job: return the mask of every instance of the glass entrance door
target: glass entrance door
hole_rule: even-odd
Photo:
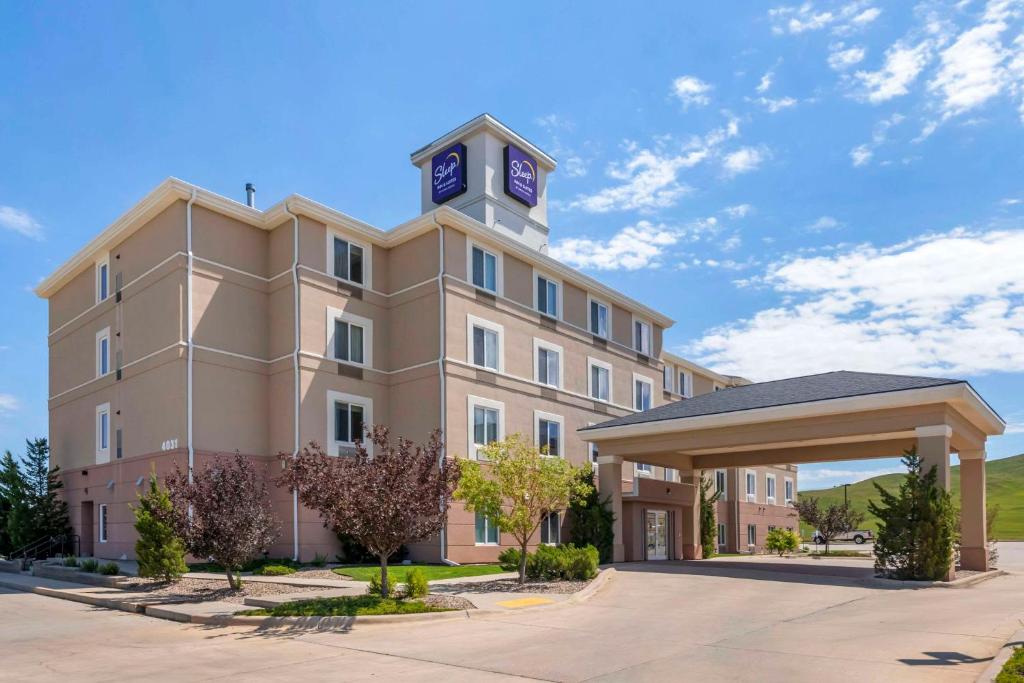
[[[668,538],[667,525],[667,512],[663,510],[647,510],[646,515],[646,548],[648,560],[668,560],[668,553],[667,542]]]

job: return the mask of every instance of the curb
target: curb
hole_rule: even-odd
[[[992,683],[1001,671],[1003,666],[1013,653],[1018,646],[1024,645],[1024,629],[1020,629],[1014,633],[995,655],[989,665],[980,676],[976,679],[976,683]]]

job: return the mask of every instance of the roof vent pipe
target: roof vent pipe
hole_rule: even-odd
[[[246,183],[245,187],[246,197],[246,205],[251,208],[255,208],[255,187],[253,183]]]

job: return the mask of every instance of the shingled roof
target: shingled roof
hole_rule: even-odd
[[[583,428],[577,431],[583,432],[610,427],[648,423],[660,421],[737,412],[748,410],[918,389],[945,385],[967,383],[963,380],[847,371],[837,371],[820,374],[742,385],[704,394]]]

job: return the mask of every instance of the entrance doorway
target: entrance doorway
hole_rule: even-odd
[[[80,554],[85,557],[92,557],[94,554],[94,538],[93,534],[94,514],[94,505],[92,501],[82,502],[81,509],[80,544]]]
[[[647,510],[646,515],[646,547],[648,560],[668,560],[668,545],[667,512],[663,510]]]

